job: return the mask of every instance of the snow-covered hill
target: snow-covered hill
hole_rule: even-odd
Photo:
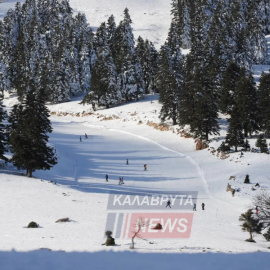
[[[135,269],[139,268],[170,269],[181,266],[185,269],[256,269],[269,270],[269,243],[260,235],[255,236],[256,244],[245,242],[249,235],[241,230],[238,219],[240,214],[252,207],[252,197],[259,192],[270,189],[270,156],[265,154],[251,153],[233,153],[226,159],[220,160],[215,151],[220,144],[226,132],[226,121],[224,115],[221,121],[221,135],[212,138],[211,148],[196,152],[194,139],[181,137],[178,127],[173,127],[168,123],[161,125],[158,117],[161,106],[158,102],[158,96],[148,95],[137,102],[124,104],[118,107],[93,112],[90,105],[79,105],[82,95],[70,102],[49,106],[54,131],[49,138],[55,148],[58,156],[58,164],[49,171],[38,171],[34,173],[35,179],[28,179],[10,165],[2,165],[0,172],[0,262],[2,269],[84,269],[94,264],[94,269]],[[173,190],[178,191],[198,191],[198,210],[194,215],[190,238],[184,239],[135,240],[136,253],[128,252],[131,239],[116,239],[117,246],[110,248],[101,246],[106,226],[108,194],[113,191],[126,192],[164,192]],[[84,12],[90,24],[94,29],[111,14],[115,15],[117,23],[122,17],[124,8],[128,7],[132,18],[135,37],[141,36],[154,42],[158,47],[165,41],[170,22],[170,0],[138,0],[134,1],[122,0],[70,0],[71,7],[77,12]],[[7,9],[15,4],[15,0],[7,0],[0,4],[0,18],[6,13]],[[254,66],[254,73],[257,81],[261,72],[269,70],[270,66]],[[40,229],[25,229],[30,220],[40,223]],[[225,189],[228,183],[238,190],[234,197]],[[4,100],[5,105],[11,107],[17,99],[9,97]],[[60,224],[54,221],[68,216],[72,222]],[[243,184],[246,173],[250,175],[251,185]],[[119,177],[124,177],[125,185],[119,187],[118,182]],[[206,203],[206,211],[201,210],[201,202]],[[148,171],[143,171],[143,164],[148,164]],[[261,184],[261,188],[251,189],[257,183]],[[106,172],[109,176],[109,182],[104,181]],[[190,207],[184,213],[194,213]],[[254,147],[256,139],[252,139],[250,144]],[[131,162],[128,166],[124,163],[127,159]],[[235,180],[229,180],[230,176],[235,176]],[[86,132],[89,138],[83,139]]]
[[[240,229],[238,216],[252,206],[252,197],[262,189],[269,190],[270,182],[269,155],[250,153],[245,153],[242,159],[237,153],[224,160],[220,160],[208,150],[195,151],[194,139],[180,137],[175,128],[155,125],[153,123],[159,124],[158,116],[160,107],[156,96],[149,95],[138,102],[130,103],[114,108],[92,112],[90,106],[83,106],[78,104],[82,97],[67,103],[49,106],[54,130],[50,137],[50,142],[55,146],[59,160],[58,164],[49,171],[38,171],[34,173],[35,179],[28,179],[20,175],[10,166],[1,169],[0,190],[5,191],[0,198],[0,231],[4,232],[1,238],[0,250],[7,251],[14,249],[21,252],[26,251],[44,249],[73,252],[92,252],[108,250],[108,248],[100,245],[104,242],[103,236],[106,226],[108,193],[113,191],[128,192],[189,191],[198,191],[198,209],[194,216],[190,239],[155,239],[151,245],[149,241],[136,240],[136,251],[143,253],[156,252],[179,254],[183,252],[194,254],[194,258],[184,262],[198,268],[196,254],[209,251],[207,257],[215,263],[221,258],[216,253],[233,253],[242,258],[239,253],[252,252],[249,256],[256,261],[260,260],[260,269],[268,269],[263,253],[260,258],[254,251],[269,252],[269,244],[260,236],[255,236],[256,244],[243,241],[249,236]],[[65,265],[45,251],[37,253],[0,253],[0,257],[17,259],[26,263],[30,261],[37,265],[37,258],[47,261],[51,260],[56,264]],[[117,246],[109,249],[115,251],[129,251],[130,239],[116,239]],[[30,220],[40,223],[41,229],[25,229]],[[227,182],[239,190],[234,197],[226,190]],[[55,223],[56,219],[69,217],[73,222],[61,224]],[[152,262],[154,269],[163,269],[159,255],[156,264]],[[243,184],[245,174],[250,174],[251,185]],[[15,97],[4,100],[6,105],[11,106],[15,101]],[[114,253],[103,253],[105,260],[111,260]],[[118,182],[119,177],[124,177],[125,185],[119,187]],[[255,265],[246,260],[242,264],[254,269]],[[258,182],[262,186],[253,192],[251,187]],[[168,266],[172,267],[181,257],[172,260]],[[230,265],[236,259],[224,256]],[[124,259],[118,269],[124,269],[127,263]],[[206,211],[201,210],[201,202],[206,203]],[[221,142],[213,141],[211,146],[215,147]],[[148,171],[143,171],[144,163],[148,164]],[[109,182],[104,181],[106,172],[109,176]],[[236,176],[236,180],[228,180],[231,175]],[[99,263],[100,269],[105,269],[104,263]],[[186,213],[193,213],[191,208],[184,211]],[[84,139],[84,133],[88,133],[88,139]],[[167,261],[170,255],[162,257]],[[199,269],[208,269],[206,265]],[[124,164],[129,158],[129,165]],[[6,265],[12,265],[11,260]],[[229,269],[220,267],[215,269]],[[149,263],[150,257],[145,260]],[[81,143],[79,137],[83,138]]]
[[[102,22],[107,21],[110,14],[114,14],[117,25],[123,17],[123,12],[126,7],[128,8],[133,22],[132,26],[134,31],[134,35],[136,39],[141,35],[144,39],[148,39],[154,43],[157,49],[163,44],[167,37],[168,31],[171,21],[170,11],[171,9],[171,0],[137,0],[133,1],[127,0],[70,0],[70,5],[74,11],[74,13],[80,12],[85,14],[89,24],[95,30]],[[0,3],[0,18],[3,18],[9,8],[14,8],[15,4],[18,0],[7,0],[3,3]],[[19,1],[24,4],[24,0]]]

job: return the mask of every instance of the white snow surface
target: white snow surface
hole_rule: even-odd
[[[161,45],[163,45],[166,39],[171,21],[171,17],[170,13],[171,7],[171,0],[136,0],[132,1],[128,0],[70,0],[70,4],[76,13],[77,12],[85,13],[89,23],[94,29],[99,26],[103,21],[107,21],[112,13],[115,17],[117,25],[123,18],[123,12],[126,7],[129,9],[130,15],[133,23],[132,24],[134,35],[136,39],[140,36],[153,42],[158,50]]]
[[[193,139],[184,138],[177,134],[177,127],[172,127],[168,121],[169,131],[161,131],[149,126],[147,122],[160,123],[158,117],[161,106],[158,102],[158,96],[149,95],[137,102],[124,104],[117,107],[93,112],[90,105],[80,106],[81,96],[70,102],[48,106],[52,114],[53,132],[50,136],[50,142],[56,149],[59,163],[49,171],[35,171],[33,179],[28,179],[10,165],[2,167],[0,186],[1,193],[0,200],[0,261],[4,263],[4,269],[85,269],[91,265],[96,269],[127,269],[146,269],[150,267],[157,269],[170,269],[181,265],[185,269],[269,269],[269,245],[260,234],[255,236],[256,243],[245,242],[249,234],[240,230],[239,216],[249,208],[253,208],[252,197],[262,189],[269,190],[270,184],[269,154],[245,153],[241,159],[239,153],[232,153],[228,159],[220,160],[208,150],[195,151],[195,144]],[[130,239],[116,239],[116,247],[102,246],[106,222],[108,193],[115,190],[122,191],[198,191],[197,210],[194,215],[190,239],[154,239],[152,244],[140,239],[135,239],[135,252],[129,251]],[[227,182],[240,189],[233,198],[226,190]],[[220,144],[222,136],[214,137],[210,147],[217,148]],[[37,230],[25,228],[31,220],[41,225]],[[9,107],[16,103],[16,98],[8,97],[3,102]],[[55,223],[59,218],[70,217],[71,223]],[[251,185],[243,184],[246,173],[250,175]],[[257,181],[262,188],[252,192],[251,188]],[[124,176],[125,185],[118,186],[118,178]],[[203,201],[207,207],[203,212],[200,206]],[[106,172],[109,176],[109,182],[104,181]],[[148,170],[143,172],[143,166],[146,162]],[[231,175],[236,176],[236,180],[228,180]],[[84,133],[88,133],[88,139],[84,139]],[[128,158],[130,165],[124,164]],[[192,209],[183,212],[193,213]],[[254,138],[250,144],[256,143]]]
[[[159,131],[150,126],[146,122],[161,123],[158,117],[161,106],[158,102],[158,96],[149,95],[137,102],[124,104],[114,108],[93,112],[90,105],[81,106],[82,95],[70,102],[49,106],[54,131],[50,136],[50,142],[56,149],[59,163],[49,171],[35,171],[33,179],[27,178],[10,165],[1,167],[0,198],[0,269],[89,269],[89,265],[94,269],[146,269],[151,268],[159,270],[178,268],[192,270],[258,269],[269,270],[269,243],[260,235],[255,235],[256,244],[245,242],[249,233],[242,232],[238,219],[240,214],[253,207],[252,197],[262,190],[270,191],[270,155],[246,152],[242,158],[239,153],[231,153],[228,159],[220,160],[213,151],[218,147],[226,134],[226,115],[220,115],[221,134],[212,138],[211,148],[195,152],[195,144],[193,139],[184,138],[177,134],[177,128],[168,123],[169,131]],[[122,191],[166,191],[175,190],[184,191],[191,190],[198,191],[197,211],[195,214],[190,239],[155,239],[153,244],[139,239],[135,240],[135,252],[129,251],[130,239],[116,239],[117,246],[113,247],[102,246],[106,222],[108,193],[115,190]],[[84,12],[91,26],[95,29],[113,13],[117,23],[121,20],[124,8],[128,6],[133,22],[134,34],[136,38],[140,35],[154,42],[157,48],[165,42],[170,22],[170,1],[152,0],[121,1],[87,0],[70,0],[71,7],[77,12]],[[4,16],[9,7],[14,7],[16,0],[7,0],[0,4],[0,19]],[[270,66],[254,65],[254,76],[257,82],[262,71],[268,71]],[[227,183],[231,183],[233,188],[239,189],[234,198],[226,189]],[[16,97],[7,97],[4,102],[8,109],[16,102]],[[35,221],[40,225],[40,229],[26,229],[29,221]],[[73,221],[66,223],[54,223],[60,218],[68,217]],[[251,185],[243,184],[246,173],[250,175]],[[125,185],[119,187],[117,179],[124,176]],[[257,182],[261,185],[261,189],[250,190]],[[200,206],[203,201],[206,205],[206,210],[202,211]],[[251,146],[255,148],[255,138],[250,140]],[[145,162],[148,166],[148,171],[142,171]],[[105,182],[105,173],[109,174],[109,182]],[[236,176],[236,180],[229,180],[229,176]],[[126,166],[125,162],[128,157],[130,165]],[[83,139],[86,132],[89,138]]]

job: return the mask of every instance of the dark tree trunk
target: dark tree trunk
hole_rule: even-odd
[[[177,123],[176,116],[174,116],[172,117],[173,123],[173,125],[177,125]]]
[[[27,177],[30,177],[31,179],[32,175],[32,169],[29,169],[28,167],[27,172]]]
[[[207,131],[205,136],[206,140],[207,141],[208,141],[209,135]]]
[[[249,231],[250,235],[250,240],[253,240],[252,233],[250,232]]]

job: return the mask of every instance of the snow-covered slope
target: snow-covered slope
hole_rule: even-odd
[[[117,25],[123,17],[123,12],[126,7],[128,8],[133,22],[132,26],[134,31],[134,35],[136,39],[140,36],[153,42],[158,50],[166,39],[171,20],[170,12],[171,6],[171,0],[136,0],[132,1],[128,0],[70,0],[70,5],[74,11],[75,14],[79,12],[84,13],[91,27],[95,30],[102,22],[107,21],[110,14],[114,14]],[[3,18],[9,8],[14,8],[16,0],[7,0],[3,3],[0,3],[0,19]],[[19,1],[24,4],[24,0]]]
[[[51,180],[61,185],[50,187],[44,182],[22,178],[28,192],[33,191],[26,199],[33,198],[35,211],[30,213],[39,220],[42,226],[47,227],[55,219],[65,216],[69,216],[79,223],[71,226],[79,227],[84,223],[94,224],[90,239],[95,239],[91,246],[80,244],[79,250],[93,250],[100,249],[99,245],[105,228],[97,224],[104,224],[107,196],[108,191],[117,190],[149,190],[153,191],[162,190],[193,190],[199,192],[198,204],[204,201],[208,207],[206,212],[196,214],[191,238],[183,242],[175,242],[172,250],[176,250],[185,245],[200,248],[207,243],[212,250],[219,251],[251,251],[260,248],[264,250],[268,245],[258,236],[258,244],[252,245],[243,241],[246,235],[240,231],[238,220],[239,215],[251,205],[251,198],[258,191],[251,191],[251,187],[258,181],[265,190],[269,188],[269,155],[249,153],[245,153],[241,159],[237,153],[224,160],[220,160],[208,150],[196,151],[194,140],[181,137],[177,132],[176,128],[162,131],[153,128],[153,123],[159,123],[158,116],[160,108],[157,97],[149,95],[140,101],[105,110],[100,110],[93,113],[89,105],[85,106],[79,105],[77,100],[63,104],[49,106],[51,111],[54,130],[49,141],[55,146],[59,159],[59,163],[49,171],[37,171],[34,175],[40,179]],[[9,249],[13,247],[23,250],[32,249],[40,247],[40,242],[33,238],[33,243],[27,245],[27,239],[24,240],[25,245],[19,244],[8,238],[0,244],[2,249]],[[2,189],[10,189],[9,196],[1,198],[5,203],[13,192],[14,200],[18,194],[11,182],[21,181],[10,175],[5,175],[5,181],[1,181]],[[234,198],[225,189],[231,175],[236,176],[236,181],[230,181],[233,186],[240,189]],[[87,205],[92,216],[88,216],[83,209],[75,211],[69,204],[73,204],[73,199]],[[30,218],[30,214],[20,220],[21,234],[18,239],[26,233],[22,228]],[[58,242],[58,249],[74,250],[72,242],[63,245]],[[62,185],[70,187],[71,197],[64,198],[60,195],[67,192],[62,190]],[[246,174],[250,175],[252,185],[244,185],[243,181]],[[118,180],[122,175],[125,179],[126,185],[122,187],[117,186]],[[67,200],[67,207],[61,212],[61,199]],[[228,239],[227,243],[221,246],[215,239]],[[8,207],[2,212],[3,218],[11,212]],[[79,137],[83,137],[86,132],[90,138],[80,142]],[[52,213],[55,194],[55,200],[60,204]],[[144,163],[148,164],[148,172],[142,172]],[[105,173],[109,174],[110,182],[105,183]],[[128,157],[132,166],[125,166],[125,161]],[[16,211],[21,211],[14,206],[14,217],[17,216]],[[221,142],[213,142],[212,146],[217,147]],[[163,242],[159,248],[163,248],[169,243]],[[36,189],[44,190],[44,194],[39,194]],[[8,99],[6,104],[12,105],[12,99]],[[222,222],[227,225],[221,231]],[[12,228],[13,219],[7,227]],[[53,244],[46,247],[56,249]],[[211,231],[210,235],[201,232]],[[93,194],[99,194],[98,200]],[[53,214],[55,218],[48,218]]]
[[[0,19],[4,19],[3,18],[6,14],[9,9],[12,8],[12,10],[15,6],[16,2],[19,2],[23,3],[26,1],[22,0],[23,1],[17,0],[19,1],[15,0],[3,0],[5,1],[0,1]]]
[[[103,237],[106,225],[108,193],[112,191],[124,192],[129,191],[151,192],[164,191],[198,191],[198,210],[194,215],[190,239],[155,239],[151,245],[148,241],[136,240],[136,251],[144,253],[152,252],[173,253],[195,253],[193,258],[184,262],[198,268],[196,254],[207,251],[211,252],[204,258],[217,264],[221,257],[229,261],[229,265],[237,258],[246,258],[244,254],[232,258],[212,255],[219,252],[232,253],[254,252],[250,255],[255,261],[260,259],[260,269],[267,269],[264,253],[259,258],[255,251],[269,252],[269,244],[260,236],[255,236],[256,244],[244,242],[248,235],[240,230],[238,216],[252,206],[252,197],[262,189],[251,191],[251,187],[259,181],[263,189],[269,190],[269,155],[246,153],[241,159],[238,154],[232,154],[227,160],[220,160],[208,150],[196,151],[193,139],[180,137],[176,128],[160,126],[158,118],[160,107],[156,96],[149,95],[142,100],[106,110],[92,111],[89,105],[83,106],[78,104],[82,97],[71,102],[49,106],[54,130],[50,137],[50,142],[55,146],[59,160],[58,164],[49,171],[38,171],[34,173],[36,179],[28,179],[20,175],[10,166],[2,168],[1,173],[0,190],[3,191],[0,197],[0,231],[4,232],[1,237],[0,250],[7,251],[14,249],[18,251],[27,251],[40,249],[93,252],[108,250],[106,246],[100,246],[104,241]],[[0,257],[9,258],[24,262],[26,266],[31,263],[37,266],[37,257],[45,261],[52,260],[54,264],[63,266],[56,269],[64,269],[65,263],[44,251],[39,253],[0,253]],[[157,257],[156,263],[151,262],[155,269],[165,269],[160,260],[170,260],[169,266],[173,267],[183,257],[175,258],[171,261],[170,257],[153,255]],[[110,248],[114,251],[129,251],[130,239],[116,239],[117,246]],[[233,198],[226,190],[228,181],[239,190]],[[41,229],[25,229],[30,220],[40,223]],[[61,224],[55,223],[56,219],[69,217],[73,222]],[[243,185],[244,178],[248,172],[252,185]],[[15,97],[4,100],[6,105],[11,106],[16,101]],[[15,270],[17,265],[7,258],[6,265]],[[114,253],[102,253],[105,260],[110,260]],[[256,269],[247,260],[240,263],[252,269]],[[124,177],[125,185],[119,187],[118,182],[119,177]],[[118,269],[124,269],[127,263],[124,259]],[[99,263],[96,269],[105,269],[104,263]],[[202,211],[200,206],[203,201],[206,205],[206,210]],[[143,171],[144,163],[148,164],[148,171]],[[77,260],[77,255],[72,253],[73,263]],[[104,181],[106,172],[109,176],[109,182]],[[231,175],[236,176],[236,180],[228,180]],[[146,264],[150,263],[150,257],[145,257]],[[184,211],[186,213],[193,213],[191,208]],[[88,139],[84,139],[84,133],[88,133]],[[211,146],[216,147],[217,142],[213,142]],[[128,157],[130,165],[125,164]],[[229,269],[221,267],[216,269]],[[81,143],[79,137],[83,138]]]
[[[129,9],[131,18],[133,22],[134,37],[142,36],[144,39],[148,39],[153,42],[158,49],[163,44],[166,39],[171,20],[170,14],[171,4],[171,0],[137,0],[133,1],[127,0],[70,0],[70,4],[75,12],[81,12],[85,13],[89,23],[93,28],[99,27],[100,23],[107,20],[112,13],[115,16],[117,25],[123,17],[123,12],[126,7]]]

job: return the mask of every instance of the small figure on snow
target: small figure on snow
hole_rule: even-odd
[[[86,133],[85,134],[85,139],[89,138],[88,137]]]
[[[256,213],[258,216],[258,206],[256,206]]]
[[[108,182],[108,176],[107,173],[105,177],[107,182]]]
[[[119,179],[119,184],[117,185],[121,185],[122,184],[122,180],[120,176]]]
[[[205,206],[204,202],[203,204],[202,202],[202,210],[205,210],[204,206],[205,208]]]
[[[168,199],[166,207],[169,206],[171,209],[171,201],[169,200]]]
[[[144,170],[147,170],[147,164],[144,164]]]
[[[81,135],[80,137],[80,143],[82,140]]]
[[[129,165],[129,162],[127,158],[126,163],[126,165]]]
[[[194,203],[193,211],[196,211],[196,204]]]

